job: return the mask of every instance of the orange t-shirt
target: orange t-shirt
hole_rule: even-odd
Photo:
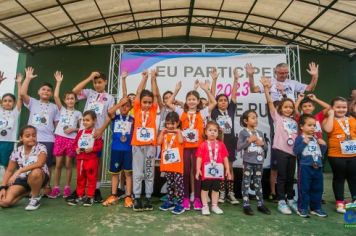
[[[346,135],[336,119],[334,119],[333,124],[333,130],[329,133],[328,134],[328,156],[331,157],[351,157],[356,156],[356,155],[348,154],[342,154],[341,149],[340,142],[345,140],[346,139]],[[352,117],[348,117],[350,128],[350,134],[352,139],[355,140],[356,138],[356,119]],[[342,122],[345,127],[345,124],[344,119]]]
[[[134,110],[134,130],[132,138],[131,145],[136,146],[152,145],[156,145],[156,118],[158,106],[156,103],[153,103],[151,107],[148,111],[149,113],[146,124],[146,128],[148,128],[152,129],[153,134],[152,140],[148,141],[141,141],[137,139],[137,133],[138,129],[142,127],[142,111],[140,103],[140,101],[136,100],[135,100],[133,108]]]
[[[168,163],[164,163],[165,158],[164,153],[166,147],[165,146],[165,142],[162,143],[161,150],[160,171],[163,172],[174,172],[183,174],[183,144],[179,143],[178,138],[178,136],[176,136],[172,144],[172,147],[170,148],[178,148],[179,154],[179,161],[172,163],[166,164]],[[171,141],[173,135],[172,133],[168,133],[163,136],[165,137],[166,135],[168,146]]]

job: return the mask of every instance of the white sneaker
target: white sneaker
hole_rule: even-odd
[[[203,206],[202,210],[200,211],[202,211],[202,215],[210,215],[210,213],[209,206]]]
[[[278,206],[278,210],[283,214],[288,215],[292,214],[292,212],[288,205],[287,205],[285,201],[279,201]]]
[[[190,202],[194,202],[195,196],[194,197],[194,193],[193,191],[190,195]]]
[[[219,193],[219,197],[218,202],[220,203],[224,203],[225,202],[225,198],[226,196],[225,191],[220,191]]]
[[[341,214],[345,214],[346,212],[345,208],[345,204],[341,203],[337,203],[339,204],[336,204],[336,212]]]
[[[235,196],[233,192],[229,192],[227,196],[227,199],[231,204],[235,205],[240,203],[235,197]]]
[[[29,204],[26,206],[25,210],[29,211],[36,210],[40,207],[40,203],[38,198],[30,198]]]
[[[298,206],[296,201],[292,200],[288,200],[288,205],[293,212],[298,213]]]
[[[223,210],[217,206],[212,206],[211,210],[213,211],[211,212],[215,212],[214,213],[219,215],[222,214],[223,214]]]

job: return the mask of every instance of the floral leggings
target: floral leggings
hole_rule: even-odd
[[[184,196],[183,179],[183,174],[178,173],[174,172],[166,172],[167,185],[168,195],[168,201],[172,202],[175,195],[177,198],[177,204],[182,204],[183,194]]]
[[[243,203],[243,207],[248,206],[250,205],[249,200],[249,188],[251,184],[251,180],[253,181],[255,193],[256,193],[256,199],[258,203],[258,207],[259,206],[263,205],[263,201],[262,184],[261,182],[263,170],[263,165],[259,164],[257,164],[243,163],[244,168],[243,169],[242,189]]]

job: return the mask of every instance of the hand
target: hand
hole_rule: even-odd
[[[0,200],[6,199],[5,198],[6,194],[6,190],[4,189],[3,188],[0,192]]]
[[[196,81],[195,79],[194,86],[194,90],[197,90],[199,86],[199,82],[200,83],[198,79]]]
[[[182,82],[180,81],[176,84],[175,91],[179,91],[180,90],[182,86]]]
[[[76,154],[80,154],[81,152],[80,148],[77,148],[76,150]]]
[[[248,138],[248,142],[251,143],[256,142],[258,138],[257,137],[256,135],[252,135]]]
[[[198,171],[197,169],[196,175],[197,176],[195,176],[198,181],[199,179],[199,177],[202,176],[202,173],[200,169]]]
[[[64,130],[65,135],[66,134],[69,134],[77,130],[73,128],[68,128]]]
[[[258,137],[255,143],[257,146],[264,146],[264,142],[259,138]]]
[[[319,138],[317,141],[319,145],[326,145],[326,143],[323,139]]]
[[[100,73],[98,71],[94,71],[90,73],[92,74],[90,76],[91,80],[94,80],[94,78],[100,77]]]
[[[260,80],[261,84],[265,87],[264,88],[270,89],[272,87],[271,82],[271,80],[267,77],[262,77]]]
[[[251,63],[247,63],[245,67],[246,72],[249,77],[253,76],[254,74],[254,68],[252,64]]]
[[[119,102],[119,103],[124,104],[128,103],[129,102],[129,98],[127,96],[122,98],[121,98]]]
[[[298,96],[297,100],[301,100],[300,101],[304,99],[305,95],[303,93],[299,93],[301,94],[298,94]]]
[[[210,83],[207,79],[205,82],[200,82],[199,85],[204,91],[208,91],[210,86],[209,87]]]
[[[163,128],[161,132],[163,133],[161,134],[167,134],[168,133],[168,129],[167,128]]]
[[[96,139],[101,138],[104,132],[104,130],[100,129],[96,129],[93,136],[95,140]]]
[[[128,72],[127,71],[123,71],[121,74],[121,78],[124,79],[126,79],[128,75]]]
[[[303,142],[306,144],[309,144],[310,140],[310,138],[306,136],[303,138]]]
[[[157,69],[151,69],[150,72],[151,79],[156,79],[157,78],[157,74],[158,74],[156,70]]]
[[[25,70],[26,75],[26,79],[30,79],[31,80],[37,77],[37,75],[34,75],[34,69],[31,67],[27,67]]]
[[[237,68],[235,68],[233,72],[234,74],[234,80],[237,81],[238,81],[239,77],[239,73]]]
[[[2,82],[3,81],[7,78],[5,77],[4,76],[4,72],[0,71],[0,85]]]
[[[142,73],[142,75],[143,79],[147,80],[148,78],[148,71],[146,70],[145,69]]]
[[[59,83],[63,81],[63,75],[60,71],[56,71],[54,74],[55,79],[57,83]]]
[[[15,181],[19,175],[20,174],[18,170],[16,171],[15,171],[8,181],[8,184],[12,185]]]
[[[90,153],[94,150],[91,148],[87,148],[86,150],[85,148],[85,153]]]
[[[336,112],[332,109],[329,109],[327,113],[329,115],[327,116],[331,116],[334,117],[335,113]]]
[[[226,171],[225,177],[226,175],[227,180],[232,180],[232,176],[230,172],[231,171]]]
[[[23,79],[23,75],[20,73],[18,73],[15,79],[16,84],[17,83],[21,83]],[[1,74],[0,76],[1,78]]]
[[[211,69],[210,74],[210,75],[213,80],[217,80],[219,76],[219,73],[217,73],[217,69],[215,67]]]
[[[315,101],[317,99],[315,95],[313,94],[308,94],[307,97],[313,101]]]
[[[283,83],[277,82],[276,85],[276,89],[281,92],[284,92],[284,87]]]
[[[312,76],[318,76],[318,72],[319,74],[318,69],[319,65],[314,63],[315,62],[311,62],[310,64],[309,62],[309,69],[307,69],[307,72]]]

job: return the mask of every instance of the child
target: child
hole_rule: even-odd
[[[164,211],[171,210],[172,214],[181,214],[185,211],[182,205],[183,197],[183,159],[182,161],[183,153],[183,137],[180,129],[178,128],[180,123],[179,116],[176,112],[170,112],[166,115],[165,122],[165,127],[161,132],[157,140],[157,144],[162,145],[161,148],[162,152],[161,157],[160,171],[166,173],[168,194],[168,200],[159,208]],[[174,192],[177,196],[177,200],[176,205],[173,204]]]
[[[16,82],[18,87],[18,99],[16,102],[16,98],[12,93],[7,93],[2,96],[2,101],[0,105],[0,151],[1,149],[0,156],[0,165],[6,167],[8,166],[9,158],[14,148],[14,145],[17,139],[18,119],[21,111],[22,103],[20,96],[22,78],[22,74],[18,74],[16,78]],[[0,86],[2,81],[5,79],[0,71]]]
[[[328,113],[322,124],[323,129],[328,135],[328,158],[333,174],[333,190],[336,201],[336,211],[343,214],[345,213],[344,188],[345,181],[346,179],[351,193],[353,203],[356,203],[356,147],[356,119],[352,117],[347,116],[347,100],[341,97],[337,97],[331,101],[331,108]]]
[[[17,148],[12,152],[8,166],[4,175],[0,189],[0,207],[11,207],[21,200],[22,198],[30,193],[31,197],[29,203],[24,209],[29,211],[38,209],[40,205],[40,190],[49,180],[49,171],[46,164],[47,151],[45,146],[37,142],[37,135],[36,128],[30,125],[23,127],[20,131],[20,142]]]
[[[60,196],[60,190],[59,186],[61,174],[63,163],[65,160],[66,174],[66,180],[63,192],[63,197],[66,198],[70,196],[71,192],[70,186],[71,182],[72,172],[72,158],[76,157],[75,151],[73,147],[75,138],[77,134],[81,120],[82,116],[81,112],[75,110],[76,97],[73,92],[68,92],[64,94],[64,100],[65,106],[63,106],[60,97],[59,98],[60,87],[63,80],[63,76],[60,71],[56,71],[54,75],[56,80],[56,84],[54,94],[54,99],[60,114],[59,115],[59,121],[57,126],[55,130],[55,136],[54,151],[53,153],[56,158],[55,174],[54,179],[54,187],[48,197],[54,199]]]
[[[120,102],[109,109],[109,117],[113,119],[112,128],[112,146],[110,164],[110,173],[112,174],[111,195],[103,202],[103,206],[108,206],[117,203],[119,199],[117,195],[119,182],[119,177],[123,169],[126,181],[126,196],[124,202],[124,207],[131,208],[133,204],[131,196],[132,194],[132,149],[131,142],[132,138],[134,118],[129,115],[131,108],[131,100],[127,97],[125,97],[120,100]],[[119,114],[117,114],[117,110],[119,110]]]
[[[74,148],[76,152],[77,156],[77,183],[76,190],[78,198],[69,200],[67,205],[76,205],[79,203],[83,202],[83,206],[91,207],[94,203],[94,198],[99,162],[98,152],[102,151],[103,143],[102,138],[94,139],[94,129],[96,121],[96,113],[93,111],[86,111],[83,115],[83,123],[84,129],[80,130],[77,135],[74,142]],[[86,197],[84,200],[83,198],[86,191]],[[84,189],[87,188],[87,191]]]
[[[253,180],[255,192],[256,192],[256,198],[258,205],[257,210],[265,214],[271,214],[268,208],[264,204],[263,200],[262,185],[261,181],[263,172],[264,153],[268,150],[266,143],[263,137],[263,132],[257,130],[258,123],[258,119],[257,114],[254,110],[246,110],[242,115],[240,119],[240,125],[245,128],[240,131],[237,146],[237,151],[243,151],[243,178],[242,182],[243,210],[246,215],[254,215],[253,211],[250,206],[249,199],[249,188],[251,184],[251,179]]]
[[[239,204],[239,201],[235,198],[234,189],[234,177],[232,164],[236,159],[236,148],[237,138],[235,133],[234,124],[234,119],[236,111],[236,102],[238,85],[238,81],[239,75],[236,68],[234,71],[234,79],[231,94],[231,103],[225,94],[220,94],[216,96],[217,106],[212,110],[211,115],[211,119],[215,121],[219,124],[220,128],[223,132],[223,141],[228,150],[229,156],[229,164],[232,176],[232,180],[225,180],[221,182],[219,202],[224,203],[226,198],[232,204]],[[218,75],[215,68],[211,71],[211,75],[213,80],[211,92],[215,97],[216,85]],[[225,188],[225,184],[227,188],[227,193],[226,195]]]
[[[297,212],[297,203],[293,200],[294,194],[293,186],[296,163],[296,158],[293,151],[293,147],[298,131],[297,124],[293,117],[295,110],[294,102],[290,99],[286,98],[281,101],[276,109],[272,100],[269,92],[271,85],[270,80],[264,77],[260,80],[264,87],[265,95],[270,112],[275,125],[275,132],[273,144],[273,155],[277,162],[277,188],[278,210],[283,214],[292,214],[291,209],[295,212]],[[288,205],[285,200],[287,195]]]
[[[52,97],[52,92],[53,88],[51,84],[47,83],[43,83],[38,90],[39,100],[31,97],[27,94],[29,85],[32,80],[38,76],[34,74],[34,70],[32,67],[26,68],[26,77],[23,83],[20,94],[25,106],[30,110],[28,124],[34,126],[37,131],[37,141],[42,144],[46,146],[47,152],[47,161],[46,163],[50,171],[53,162],[54,132],[55,126],[58,120],[58,109],[56,105],[50,102],[50,98]],[[47,196],[51,191],[49,181],[45,193]]]
[[[321,217],[326,217],[327,215],[321,207],[322,202],[323,184],[322,157],[326,151],[326,144],[324,140],[315,136],[315,132],[317,132],[316,120],[314,116],[310,114],[304,114],[300,117],[299,126],[302,132],[296,139],[293,150],[298,159],[298,192],[299,190],[298,199],[298,213],[301,217],[308,218],[309,208],[310,206],[311,214]]]
[[[181,81],[176,86],[174,93],[167,102],[167,106],[172,110],[178,113],[179,116],[182,123],[182,127],[184,140],[184,151],[183,155],[184,165],[184,193],[183,206],[185,210],[190,210],[189,191],[191,169],[193,169],[193,177],[196,173],[196,157],[195,153],[198,147],[203,140],[204,124],[204,118],[209,116],[212,109],[217,105],[214,97],[209,90],[209,83],[199,83],[200,86],[209,98],[209,106],[203,109],[200,101],[200,97],[198,92],[194,90],[187,93],[186,97],[186,101],[183,109],[174,105],[173,102],[181,87]],[[194,210],[201,210],[202,206],[200,197],[201,187],[201,183],[199,179],[195,179],[194,188],[195,199],[194,200]]]
[[[104,132],[99,130],[102,129],[105,121],[107,117],[108,109],[114,105],[114,99],[112,95],[108,94],[105,90],[107,83],[107,79],[105,75],[96,71],[95,71],[90,74],[90,76],[82,81],[74,87],[72,91],[77,95],[78,100],[88,99],[86,101],[85,107],[83,112],[90,110],[95,111],[97,118],[95,125],[96,132]],[[100,179],[97,180],[96,187],[94,202],[99,203],[103,201],[100,190]],[[94,89],[83,89],[92,81]],[[100,163],[99,164],[99,174],[98,172],[99,179],[101,174]],[[101,157],[101,151],[97,154]],[[83,126],[80,127],[82,130]]]
[[[197,158],[196,167],[196,179],[199,179],[201,176],[202,181],[201,186],[201,197],[203,205],[202,210],[202,215],[210,215],[210,212],[208,204],[208,197],[209,191],[211,191],[212,201],[212,206],[211,210],[216,214],[223,214],[223,212],[218,206],[219,191],[220,187],[220,183],[224,178],[225,175],[229,181],[231,179],[231,175],[229,167],[228,158],[228,152],[224,143],[219,140],[222,134],[219,130],[219,125],[214,121],[209,121],[206,126],[204,134],[205,134],[206,140],[200,144],[197,150],[196,154]]]
[[[132,164],[133,172],[133,180],[134,204],[133,211],[154,210],[151,201],[151,196],[153,192],[154,174],[154,170],[156,147],[154,146],[156,143],[156,118],[158,106],[157,102],[156,79],[156,70],[151,70],[151,82],[152,92],[144,89],[144,87],[148,79],[148,72],[146,71],[142,72],[143,77],[138,87],[134,104],[135,119],[133,137],[131,142],[132,146],[133,160]],[[141,197],[142,189],[142,181],[145,180],[145,191],[146,197],[143,205]]]

